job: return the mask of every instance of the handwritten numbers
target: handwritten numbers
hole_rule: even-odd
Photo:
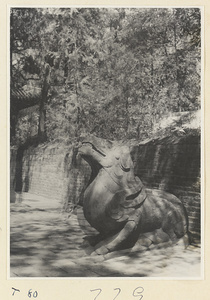
[[[36,290],[32,295],[32,290],[31,288],[28,292],[28,296],[29,298],[34,297],[32,298],[37,298],[38,294],[38,293]]]
[[[95,300],[96,300],[96,299],[100,294],[102,291],[102,289],[93,289],[95,290],[90,290],[91,292],[98,291],[99,291],[99,292],[94,299]]]
[[[90,290],[91,292],[98,291],[99,291],[99,292],[94,299],[95,300],[96,300],[99,295],[101,294],[102,290],[103,289],[93,289],[95,290]],[[115,300],[121,291],[121,289],[120,288],[116,288],[113,290],[118,290],[117,295],[112,299]]]
[[[119,294],[120,294],[121,290],[120,288],[116,288],[113,290],[118,290],[118,293],[117,294],[113,300],[115,300]]]
[[[12,295],[13,297],[16,291],[20,292],[20,290],[15,288],[11,288],[15,291],[13,291]]]
[[[144,288],[139,286],[140,287],[135,288],[133,291],[132,296],[134,297],[138,297],[138,299],[136,300],[141,300],[143,297]],[[90,290],[91,292],[98,291],[99,291],[97,295],[95,296],[94,300],[96,300],[101,293],[102,293],[102,289],[98,288],[99,289]],[[117,292],[116,296],[112,299],[109,300],[114,300],[118,297],[121,292],[121,289],[119,288],[115,288],[114,291],[118,291]]]
[[[143,296],[144,288],[140,286],[136,288],[133,291],[131,298],[128,300],[132,300],[132,296],[134,297],[138,297],[138,299],[136,300],[142,300]],[[102,289],[100,288],[96,288],[98,289],[89,290],[92,292],[97,292],[94,299],[92,300],[100,300],[99,294],[100,295],[102,293]],[[38,296],[38,292],[31,289],[28,292],[28,298],[37,298]],[[109,300],[116,300],[116,299],[120,294],[122,292],[121,288],[115,288],[114,291],[116,291],[116,294],[114,298],[110,298]],[[20,290],[13,287],[12,288],[13,291],[12,296],[15,296],[16,292],[20,292]]]
[[[143,296],[142,294],[144,290],[143,287],[137,287],[133,292],[133,296],[136,297],[140,297],[139,300],[140,300],[144,297]]]
[[[36,290],[33,294],[33,297],[36,298],[37,298],[38,294],[38,292]]]

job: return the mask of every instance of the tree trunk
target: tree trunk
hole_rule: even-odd
[[[46,65],[45,69],[44,80],[42,89],[40,102],[39,109],[39,119],[38,136],[40,141],[45,141],[46,139],[46,112],[45,105],[47,101],[48,92],[49,88],[49,81],[50,69],[49,65]]]
[[[179,77],[178,68],[178,63],[177,48],[177,39],[176,24],[174,20],[174,42],[175,54],[176,70],[176,78],[178,85],[178,111],[181,112],[182,110],[181,106],[180,91]]]

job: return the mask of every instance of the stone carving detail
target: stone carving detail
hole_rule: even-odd
[[[94,251],[98,254],[103,254],[120,249],[133,247],[141,234],[146,234],[152,232],[159,232],[162,241],[169,240],[175,242],[180,238],[185,236],[187,239],[187,217],[184,206],[178,198],[173,195],[157,189],[146,189],[139,178],[134,175],[134,168],[130,153],[129,147],[116,145],[112,142],[106,141],[101,142],[101,139],[92,137],[84,141],[78,151],[83,158],[90,164],[92,170],[92,174],[84,195],[83,209],[85,218],[101,235],[101,241],[96,246]]]

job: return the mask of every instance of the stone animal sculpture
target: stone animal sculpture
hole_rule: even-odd
[[[81,146],[78,151],[82,157],[90,164],[92,171],[90,181],[84,193],[83,209],[86,220],[101,234],[102,240],[95,248],[96,254],[103,254],[120,249],[133,247],[138,239],[140,234],[150,232],[159,229],[172,241],[176,241],[180,238],[187,235],[187,225],[188,223],[185,209],[181,201],[173,195],[157,189],[148,189],[144,187],[140,179],[134,175],[134,168],[130,153],[129,147],[125,146],[116,146],[111,142],[106,141],[101,144],[101,139],[91,137],[91,140],[83,141]]]

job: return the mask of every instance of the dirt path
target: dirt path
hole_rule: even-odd
[[[10,220],[11,228],[10,253],[11,277],[114,277],[164,277],[168,278],[175,277],[187,277],[191,278],[200,276],[200,248],[191,246],[184,250],[182,245],[178,245],[174,247],[157,249],[157,246],[148,251],[139,251],[131,252],[128,250],[121,251],[104,256],[90,256],[85,239],[87,233],[91,234],[91,229],[87,225],[85,234],[78,222],[77,216],[73,214],[69,217],[61,213],[57,204],[52,204],[50,199],[46,199],[33,195],[27,194],[22,196],[23,202],[11,204],[11,211]]]

